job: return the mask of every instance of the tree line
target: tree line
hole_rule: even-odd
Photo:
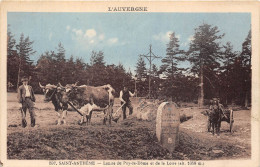
[[[37,83],[48,84],[56,84],[60,83],[64,85],[78,82],[79,85],[85,84],[87,85],[98,86],[106,84],[110,84],[115,88],[117,97],[124,85],[128,86],[132,91],[137,90],[137,95],[145,97],[148,93],[148,75],[151,79],[151,98],[162,98],[171,97],[173,101],[185,101],[189,102],[193,101],[198,102],[199,106],[203,105],[206,100],[215,97],[219,97],[223,104],[230,104],[232,103],[247,106],[251,103],[251,30],[242,45],[242,52],[235,52],[231,43],[229,42],[222,46],[221,39],[225,36],[219,32],[218,27],[207,24],[202,24],[194,30],[193,39],[190,41],[188,50],[181,50],[179,40],[174,32],[169,37],[169,42],[167,45],[166,54],[161,60],[162,64],[159,68],[153,63],[151,71],[146,68],[146,64],[143,58],[139,57],[137,61],[135,72],[135,76],[120,63],[116,65],[114,64],[108,64],[104,61],[105,53],[101,51],[92,51],[90,55],[90,63],[86,63],[80,58],[76,58],[72,55],[66,60],[66,50],[60,42],[55,51],[47,51],[41,54],[39,59],[35,62],[31,60],[31,56],[36,54],[33,48],[33,41],[29,38],[21,34],[18,43],[11,31],[8,25],[7,69],[7,81],[8,90],[16,90],[20,83],[20,77],[26,75],[30,77],[30,83],[34,88],[36,93],[42,93]],[[190,66],[186,68],[181,67],[183,62],[189,62]]]
[[[193,39],[190,42],[187,50],[181,50],[179,40],[174,32],[170,34],[165,56],[161,60],[162,64],[159,69],[154,64],[151,71],[147,69],[144,59],[140,57],[137,63],[136,73],[139,78],[147,77],[147,74],[150,73],[154,82],[161,83],[153,85],[156,92],[152,93],[162,96],[171,97],[175,101],[197,101],[200,107],[207,102],[205,99],[219,98],[221,102],[226,105],[231,104],[237,104],[248,107],[251,102],[251,29],[242,44],[242,52],[234,51],[231,42],[228,42],[223,45],[221,41],[225,34],[220,32],[217,26],[207,24],[203,24],[194,29]],[[183,68],[182,64],[189,61],[190,65],[188,68]],[[163,79],[159,75],[165,76]]]

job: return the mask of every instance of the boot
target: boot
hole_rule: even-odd
[[[27,123],[25,119],[22,119],[22,126],[24,129],[27,125]]]
[[[120,118],[121,117],[113,118],[112,116],[112,119],[116,124]]]
[[[129,115],[132,115],[133,114],[133,110],[130,110],[129,113]]]
[[[31,122],[31,127],[34,127],[35,125],[35,119],[32,119]]]

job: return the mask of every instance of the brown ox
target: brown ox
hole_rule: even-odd
[[[43,91],[44,93],[44,102],[47,102],[52,101],[53,104],[56,112],[57,112],[58,118],[57,125],[60,125],[61,123],[61,119],[64,124],[66,124],[66,118],[68,106],[67,103],[66,103],[62,101],[62,97],[65,92],[66,91],[61,90],[61,88],[55,85],[48,84],[45,86],[44,86],[39,83],[39,85]]]
[[[65,99],[68,99],[68,101],[73,102],[74,105],[77,105],[77,108],[81,108],[79,110],[79,112],[83,114],[81,123],[85,122],[85,116],[89,122],[90,122],[92,111],[103,111],[104,115],[103,124],[106,124],[107,119],[109,120],[109,124],[111,124],[112,115],[114,102],[114,94],[115,92],[111,85],[107,85],[96,87],[84,85],[80,86],[72,85],[66,85],[65,90],[66,88],[66,95]]]

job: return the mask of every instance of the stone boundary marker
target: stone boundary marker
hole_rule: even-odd
[[[180,118],[180,114],[178,109],[177,108],[175,103],[171,102],[164,102],[160,104],[157,111],[156,124],[156,135],[158,140],[162,145],[165,148],[171,152],[173,152],[176,146],[177,147],[179,143],[179,136],[178,131],[179,133]]]

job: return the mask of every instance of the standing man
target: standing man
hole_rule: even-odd
[[[128,90],[127,86],[124,86],[123,90],[120,91],[120,96],[119,98],[121,102],[121,105],[123,105],[122,109],[123,113],[123,119],[126,119],[126,108],[127,106],[129,110],[129,114],[130,116],[133,112],[133,108],[131,104],[130,97],[132,97],[136,94],[134,93],[136,92],[132,93]]]
[[[33,90],[31,86],[29,85],[28,84],[28,79],[27,77],[23,77],[21,80],[23,84],[18,89],[18,99],[20,104],[21,102],[21,106],[22,122],[22,127],[26,127],[27,126],[26,117],[26,110],[28,109],[30,114],[31,122],[31,127],[34,127],[35,125],[35,117],[34,106],[35,98]]]

